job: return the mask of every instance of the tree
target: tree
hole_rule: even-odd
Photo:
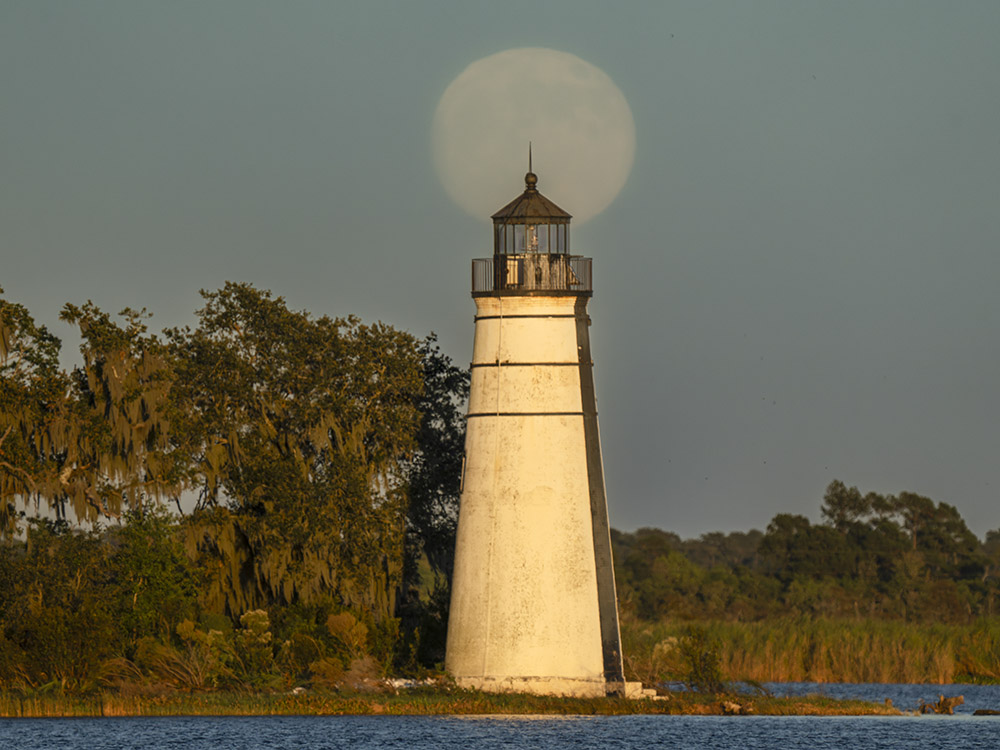
[[[827,526],[813,526],[803,515],[779,514],[770,523],[760,545],[759,552],[767,570],[787,584],[794,578],[799,576],[817,579],[827,577],[840,577],[852,574],[856,569],[856,552],[840,533]]]
[[[704,534],[697,540],[690,539],[683,542],[679,549],[693,562],[707,568],[718,566],[733,568],[737,566],[750,566],[755,564],[759,544],[763,534],[759,530],[753,529],[747,532],[712,532]]]
[[[838,480],[833,480],[826,489],[821,512],[824,519],[834,528],[842,533],[847,533],[865,520],[871,514],[874,497],[872,493],[863,496],[856,487],[847,487]]]
[[[465,419],[464,408],[469,395],[470,373],[456,366],[438,347],[436,336],[432,335],[419,343],[423,374],[423,390],[416,404],[420,417],[420,425],[416,438],[417,449],[406,465],[409,499],[407,516],[409,560],[413,564],[420,555],[425,555],[434,574],[450,579],[454,552],[465,438]]]
[[[68,409],[69,380],[59,368],[58,359],[61,346],[59,339],[37,324],[25,307],[0,298],[0,537],[14,531],[18,520],[18,505],[43,501],[57,506],[64,493],[64,467],[66,448],[61,439]]]
[[[104,517],[119,517],[124,504],[139,506],[146,497],[180,493],[184,482],[179,454],[172,449],[168,427],[176,416],[170,411],[171,366],[160,341],[145,332],[144,313],[124,310],[125,326],[119,325],[90,302],[82,307],[67,304],[60,317],[79,326],[84,340],[81,350],[85,362],[69,376],[58,367],[60,341],[36,324],[24,308],[0,299],[0,527],[10,531],[14,501],[44,503],[54,509],[58,518],[67,519],[67,504],[77,520],[95,522]]]
[[[222,290],[201,293],[206,301],[196,329],[171,330],[167,333],[177,367],[179,398],[187,420],[181,445],[192,457],[200,489],[199,509],[188,521],[188,542],[214,573],[206,604],[235,616],[250,609],[310,600],[325,593],[334,593],[343,605],[368,613],[381,623],[389,618],[402,570],[404,520],[406,508],[403,461],[414,447],[418,421],[416,405],[421,388],[419,351],[412,337],[382,324],[364,326],[357,319],[334,320],[289,310],[283,300],[245,284],[227,283]]]
[[[0,545],[0,653],[0,682],[0,686],[18,689],[36,688],[48,684],[70,689],[87,690],[95,687],[103,664],[114,655],[118,643],[110,587],[109,549],[97,533],[72,529],[67,522],[44,519],[30,519],[23,538]]]
[[[979,577],[986,568],[978,540],[967,527],[964,520],[955,507],[946,503],[935,504],[933,500],[910,492],[902,492],[893,499],[893,507],[903,527],[909,534],[912,550],[921,552],[934,572],[951,576]]]
[[[185,620],[197,618],[199,572],[185,553],[177,517],[169,514],[163,506],[149,504],[127,511],[122,524],[108,529],[102,538],[109,550],[108,566],[112,581],[107,596],[114,601],[114,616],[120,632],[121,651],[131,659],[143,638],[154,638],[169,644],[178,625]]]
[[[177,498],[188,482],[188,458],[170,432],[184,421],[175,399],[176,375],[170,353],[158,336],[147,333],[146,311],[122,310],[123,326],[89,301],[81,307],[65,304],[60,319],[78,325],[83,341],[81,348],[84,366],[73,369],[73,412],[66,429],[66,489],[78,519],[95,520],[102,516],[120,518],[124,507],[139,509],[147,499]]]
[[[986,614],[991,617],[994,613],[994,605],[1000,582],[1000,529],[996,529],[987,532],[983,546],[983,551],[986,563],[983,578],[983,582],[985,586],[986,604]]]
[[[432,334],[418,344],[422,363],[423,389],[416,403],[421,420],[416,439],[416,450],[404,466],[408,489],[404,569],[401,596],[396,609],[402,621],[407,648],[416,659],[425,665],[443,661],[461,485],[466,424],[464,408],[468,398],[470,381],[469,372],[455,366],[436,344],[436,336]],[[420,575],[423,567],[428,575]]]

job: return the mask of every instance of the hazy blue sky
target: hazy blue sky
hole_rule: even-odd
[[[592,335],[612,525],[625,529],[651,524],[687,535],[764,526],[779,511],[817,517],[823,490],[832,478],[880,492],[914,491],[956,505],[978,534],[998,526],[1000,383],[1000,2],[901,2],[558,2],[61,2],[1,0],[0,5],[0,286],[74,346],[70,330],[55,319],[63,302],[91,299],[107,310],[147,306],[157,327],[185,324],[200,305],[198,290],[242,279],[284,296],[293,308],[384,321],[422,336],[433,329],[456,362],[471,356],[474,306],[469,296],[469,260],[491,253],[490,231],[451,203],[432,169],[430,126],[436,103],[450,81],[475,59],[513,47],[540,46],[570,52],[603,69],[625,93],[636,121],[637,155],[630,179],[612,207],[574,233],[574,250],[595,259]]]

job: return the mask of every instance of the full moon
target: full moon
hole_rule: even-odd
[[[575,226],[597,215],[615,199],[627,180],[635,155],[635,124],[626,98],[606,73],[572,54],[543,48],[521,48],[504,51],[471,63],[446,89],[437,106],[432,127],[435,166],[449,196],[469,214],[485,220],[523,190],[523,178],[528,166],[528,145],[532,142],[533,164],[540,191],[572,215]]]

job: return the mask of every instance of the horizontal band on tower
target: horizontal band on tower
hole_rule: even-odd
[[[574,314],[514,314],[512,315],[491,315],[475,316],[474,320],[511,319],[536,319],[559,318],[567,318],[572,319],[576,318],[585,319],[589,319],[589,316],[578,316]]]
[[[469,368],[481,368],[485,367],[504,368],[510,367],[557,366],[579,367],[582,366],[593,366],[593,362],[582,362],[575,361],[571,362],[499,362],[471,363]]]
[[[579,411],[573,412],[481,412],[468,414],[466,418],[491,417],[520,417],[543,416],[589,416],[586,412]],[[592,416],[597,416],[595,412]]]

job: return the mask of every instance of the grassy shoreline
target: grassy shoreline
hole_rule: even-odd
[[[896,708],[867,702],[835,700],[826,697],[782,698],[759,696],[676,693],[663,700],[629,700],[618,698],[587,699],[420,689],[393,694],[382,693],[354,694],[326,693],[285,694],[207,693],[175,694],[151,697],[104,693],[92,696],[0,694],[0,718],[204,716],[253,716],[420,715],[619,715],[642,714],[684,715],[721,715],[734,712],[734,706],[754,715],[863,716],[901,715]]]

